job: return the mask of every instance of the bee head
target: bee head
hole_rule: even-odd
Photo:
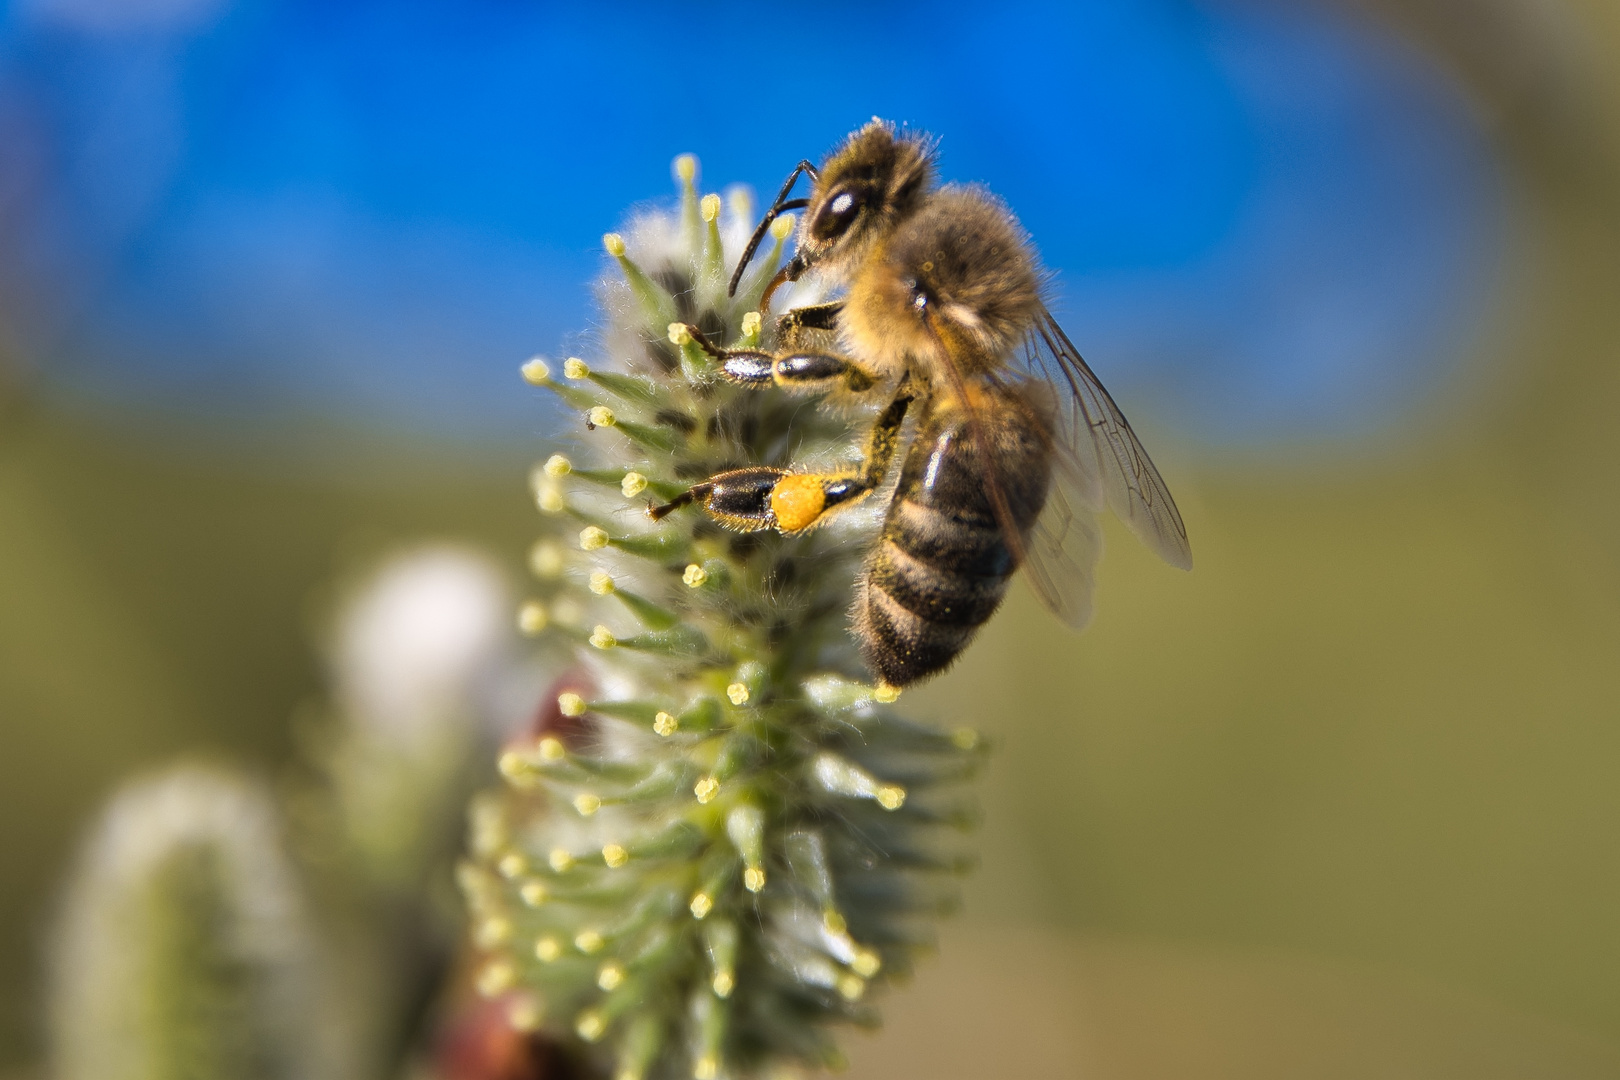
[[[932,185],[935,150],[932,142],[920,134],[898,134],[892,124],[875,119],[852,135],[821,166],[799,229],[797,251],[786,271],[787,280],[794,280],[813,267],[837,281],[845,278],[877,241],[892,232],[895,227],[918,209]]]

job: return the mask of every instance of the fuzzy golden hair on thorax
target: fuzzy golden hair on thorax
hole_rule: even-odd
[[[967,374],[1001,366],[1041,311],[1041,275],[1026,235],[1008,210],[989,193],[975,186],[947,186],[935,193],[862,264],[851,291],[843,329],[853,348],[887,368],[899,368],[909,356],[932,375],[945,337],[952,344],[951,361]]]

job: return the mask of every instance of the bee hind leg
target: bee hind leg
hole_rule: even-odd
[[[861,498],[872,489],[859,475],[796,473],[774,467],[754,466],[719,473],[685,491],[669,503],[648,507],[647,515],[657,521],[677,510],[694,503],[712,518],[731,529],[748,532],[770,529],[786,533],[797,533],[820,523],[829,513]]]
[[[855,503],[880,486],[892,462],[907,409],[913,397],[908,381],[902,381],[899,391],[872,428],[863,466],[857,473],[798,473],[770,466],[751,466],[719,473],[694,486],[667,504],[648,507],[647,514],[656,521],[693,502],[718,522],[739,531],[775,530],[786,533],[797,533],[821,523],[831,513]]]

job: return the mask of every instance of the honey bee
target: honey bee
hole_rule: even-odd
[[[791,173],[738,263],[732,291],[773,219],[786,211],[803,209],[795,253],[767,288],[761,311],[779,286],[814,270],[842,298],[782,314],[774,351],[718,349],[691,326],[684,328],[735,384],[811,393],[864,396],[887,392],[890,399],[872,426],[860,468],[827,474],[753,465],[716,474],[649,514],[656,519],[692,502],[729,528],[799,533],[880,489],[899,450],[908,412],[916,418],[884,522],[858,580],[851,627],[867,666],[883,682],[898,689],[946,669],[1000,605],[1012,575],[1020,566],[1046,606],[1075,628],[1089,619],[1093,567],[1101,545],[1097,516],[1106,505],[1170,565],[1191,569],[1186,530],[1168,489],[1123,415],[1042,302],[1043,277],[1030,241],[1007,207],[982,187],[936,183],[934,144],[876,119],[853,134],[818,167],[805,160]],[[788,198],[802,173],[812,178],[808,198]]]

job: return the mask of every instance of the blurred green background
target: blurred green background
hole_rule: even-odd
[[[1387,401],[1354,431],[1260,442],[1179,437],[1172,419],[1198,402],[1131,410],[1177,494],[1194,539],[1198,569],[1183,577],[1111,531],[1093,627],[1071,638],[1020,592],[953,673],[907,698],[916,715],[977,725],[994,737],[981,868],[935,965],[890,1000],[890,1031],[855,1045],[855,1073],[874,1076],[1061,1075],[1117,1077],[1620,1076],[1620,329],[1620,10],[1604,0],[1376,0],[1331,8],[1332,18],[1405,43],[1465,100],[1504,177],[1507,207],[1485,301],[1444,346],[1462,357],[1420,398]],[[291,412],[251,425],[59,392],[49,359],[11,326],[0,365],[0,859],[0,1064],[23,1076],[38,1052],[37,959],[76,835],[118,776],[182,753],[207,753],[278,771],[292,756],[289,716],[322,688],[311,637],[331,582],[402,539],[440,537],[478,542],[518,572],[534,527],[523,479],[532,448]],[[520,405],[516,353],[500,358]],[[1263,21],[1268,5],[1226,5]],[[535,447],[550,422],[535,404]]]

